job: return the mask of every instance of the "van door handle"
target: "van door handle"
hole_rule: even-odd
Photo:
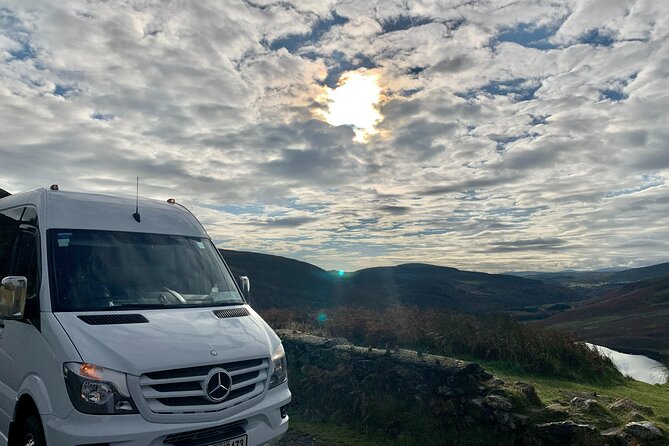
[[[5,326],[4,319],[0,318],[0,329],[5,328]]]

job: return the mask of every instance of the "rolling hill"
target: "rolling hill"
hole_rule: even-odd
[[[330,301],[333,287],[333,275],[318,267],[308,263],[278,256],[242,251],[224,250],[220,251],[235,277],[242,275],[249,276],[251,282],[252,304],[258,308],[303,308],[326,307]]]
[[[644,354],[659,359],[669,359],[669,274],[665,277],[650,279],[619,286],[572,309],[553,316],[536,324],[541,326],[560,328],[575,332],[583,339],[621,351]],[[630,274],[623,274],[622,277],[641,277],[663,269],[666,264],[650,267],[646,271],[630,270]]]
[[[0,189],[0,198],[1,198],[11,195],[11,194],[3,189]]]
[[[575,288],[581,288],[581,291],[589,291],[589,294],[596,294],[602,291],[599,287],[606,287],[612,284],[621,284],[662,277],[669,276],[669,262],[661,264],[619,271],[573,271],[551,272],[532,272],[510,273],[511,274],[542,281],[548,283]]]
[[[235,275],[247,275],[251,278],[253,302],[259,309],[272,307],[311,309],[341,306],[362,306],[374,308],[385,308],[394,304],[399,304],[424,308],[437,308],[465,312],[480,312],[503,311],[521,307],[578,300],[579,296],[563,287],[514,276],[464,271],[452,268],[423,264],[407,264],[391,267],[368,268],[340,276],[334,271],[329,272],[307,263],[281,257],[241,251],[220,250]]]

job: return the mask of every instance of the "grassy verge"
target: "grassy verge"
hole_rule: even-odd
[[[608,397],[614,400],[628,398],[643,406],[647,406],[653,409],[654,415],[646,416],[649,420],[654,422],[666,432],[669,432],[669,384],[661,385],[652,385],[630,379],[626,379],[610,382],[577,382],[553,377],[539,376],[535,374],[520,373],[508,364],[494,361],[478,361],[488,371],[506,382],[523,381],[528,382],[534,385],[541,400],[546,405],[565,399],[566,394],[574,393],[595,394]]]
[[[309,421],[298,415],[290,413],[290,429],[314,437],[318,442],[323,443],[329,446],[351,445],[362,446],[376,446],[386,444],[386,438],[354,430],[347,426],[333,423]]]
[[[647,417],[665,431],[669,433],[669,385],[652,385],[629,379],[614,384],[608,383],[580,383],[557,378],[544,377],[523,373],[519,373],[507,364],[493,361],[483,361],[482,364],[487,371],[507,382],[523,381],[533,384],[544,405],[565,400],[565,394],[576,392],[586,394],[595,394],[613,399],[629,398],[641,405],[651,407],[655,414]],[[321,444],[329,446],[343,446],[347,445],[366,446],[388,445],[393,446],[407,446],[417,444],[416,439],[410,435],[400,435],[396,437],[387,436],[373,430],[373,425],[367,426],[363,419],[358,423],[345,423],[341,421],[329,420],[314,421],[296,411],[291,411],[291,428],[315,438]],[[463,429],[454,428],[448,431],[435,432],[434,444],[454,444],[466,446],[497,444],[502,445],[507,444],[493,433],[478,426],[469,426]],[[421,443],[428,444],[432,443],[423,437]],[[535,422],[548,421],[544,419],[534,419]]]
[[[409,435],[401,435],[397,437],[390,437],[340,423],[329,421],[315,421],[309,420],[298,414],[290,414],[290,429],[301,433],[308,434],[321,444],[329,446],[414,446],[418,444],[431,444],[464,446],[511,445],[513,441],[506,443],[495,433],[477,426],[472,426],[464,430],[453,430],[441,433],[435,443],[430,442],[425,443],[423,439],[418,439]]]

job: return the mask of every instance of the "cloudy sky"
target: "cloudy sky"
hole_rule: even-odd
[[[0,187],[13,192],[58,183],[62,189],[132,195],[136,176],[140,176],[142,195],[159,199],[174,197],[189,207],[202,221],[219,246],[270,253],[305,260],[328,269],[347,269],[418,261],[484,271],[584,269],[648,265],[669,259],[669,2],[653,0],[477,1],[420,0],[416,1],[308,0],[188,1],[0,0]]]

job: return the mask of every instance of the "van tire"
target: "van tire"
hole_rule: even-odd
[[[40,418],[33,415],[28,415],[25,419],[19,432],[18,441],[19,439],[18,446],[46,446],[46,443]]]

